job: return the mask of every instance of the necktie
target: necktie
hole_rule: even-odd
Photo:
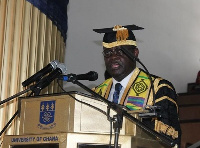
[[[121,88],[122,90],[122,85],[120,83],[116,83],[115,86],[115,90],[113,96],[113,102],[117,104],[118,104],[119,95]]]

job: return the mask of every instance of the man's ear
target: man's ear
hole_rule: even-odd
[[[137,47],[136,49],[135,47],[134,52],[135,57],[138,57],[139,53],[139,49]]]

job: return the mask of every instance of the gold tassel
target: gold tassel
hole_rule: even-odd
[[[121,26],[120,25],[116,25],[115,27],[114,25],[113,31],[117,31],[116,36],[116,40],[119,41],[124,41],[129,37],[128,30],[128,29]]]

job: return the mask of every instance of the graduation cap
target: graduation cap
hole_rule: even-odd
[[[96,29],[94,29],[92,30],[98,33],[105,33],[103,39],[103,47],[110,48],[122,45],[132,45],[137,46],[136,43],[136,39],[132,31],[133,30],[140,30],[144,29],[144,28],[134,25],[128,25],[124,26],[116,25],[114,27],[110,28]]]

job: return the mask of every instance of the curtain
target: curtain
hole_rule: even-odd
[[[67,8],[68,0],[4,0],[0,0],[0,101],[2,101],[13,95],[14,95],[24,90],[21,84],[25,80],[48,64],[51,60],[57,60],[60,62],[64,62],[65,47],[66,42],[67,24]],[[0,105],[0,132],[9,120],[18,109],[18,97],[6,103]],[[4,134],[11,135],[18,134],[19,122],[17,116],[14,121],[10,125],[1,137],[0,140],[1,141]],[[48,87],[42,90],[41,94],[48,94],[61,92],[56,83],[57,82],[52,82]]]

